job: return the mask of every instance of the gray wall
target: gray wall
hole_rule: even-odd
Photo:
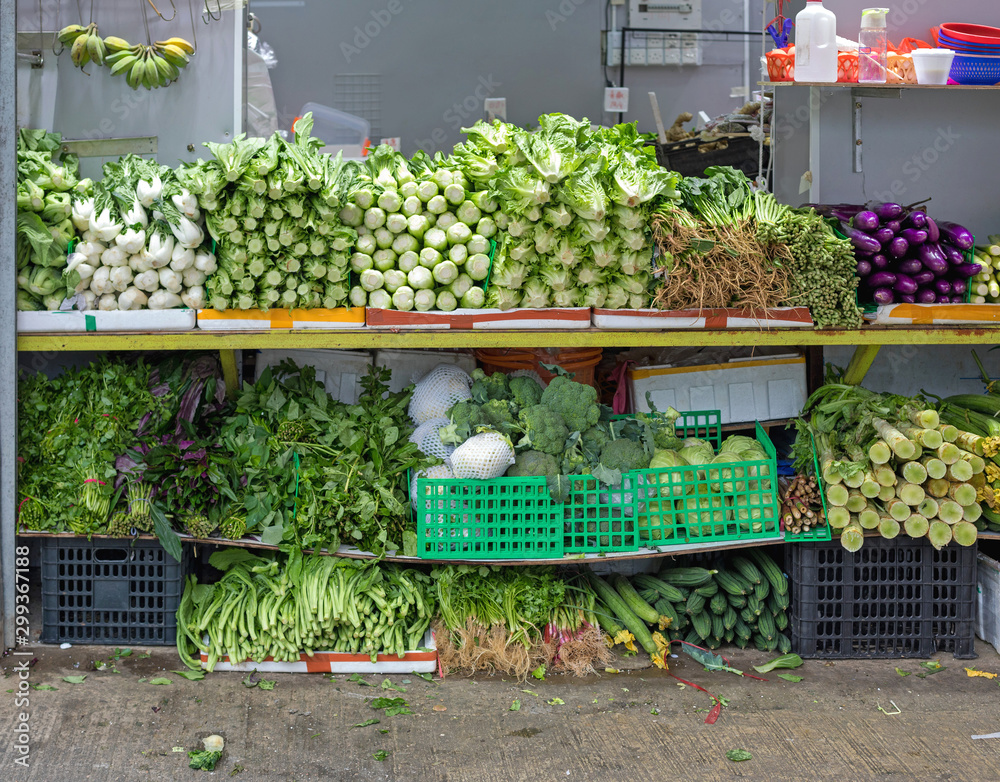
[[[487,94],[508,99],[508,119],[519,124],[534,123],[541,113],[561,111],[599,123],[615,122],[618,116],[603,114],[604,61],[601,52],[601,32],[605,27],[605,0],[508,0],[502,3],[479,0],[375,0],[371,2],[332,3],[325,0],[251,0],[251,8],[263,23],[262,37],[275,48],[279,64],[271,73],[281,126],[286,128],[302,106],[309,100],[337,108],[335,78],[345,74],[381,74],[381,136],[402,136],[404,152],[412,153],[419,145],[447,150],[462,137],[458,129],[482,116],[482,98]],[[731,87],[743,84],[743,42],[727,43],[707,43],[702,67],[627,67],[625,83],[631,90],[631,110],[625,119],[638,121],[642,132],[655,129],[646,93],[655,89],[666,124],[682,111],[718,114],[742,104],[742,100],[729,97]],[[747,29],[742,16],[742,0],[705,0],[703,15],[705,29]],[[760,0],[753,0],[749,30],[760,27]],[[760,38],[753,40],[752,52],[759,57]],[[619,7],[618,24],[623,25],[628,15]],[[608,68],[608,75],[617,82],[619,70]],[[466,100],[471,110],[460,108]]]

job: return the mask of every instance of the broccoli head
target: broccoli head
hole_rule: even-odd
[[[592,457],[591,461],[598,461],[602,450],[606,444],[610,441],[610,436],[607,427],[600,424],[596,424],[582,433],[582,445],[585,452],[588,456]]]
[[[539,404],[519,411],[519,420],[525,432],[524,436],[518,444],[521,449],[525,447],[555,455],[562,454],[569,431],[562,417],[558,413],[543,405]]]
[[[486,417],[483,413],[481,406],[470,400],[466,400],[457,403],[449,410],[448,415],[452,422],[457,428],[461,429],[468,426],[473,432],[477,426],[487,425]]]
[[[530,377],[522,376],[518,376],[509,378],[508,384],[513,403],[520,409],[525,408],[540,404],[543,390],[541,386],[537,381]]]
[[[597,401],[598,397],[596,389],[591,386],[578,383],[564,376],[556,376],[542,393],[541,404],[560,415],[571,432],[582,432],[597,424],[600,418],[600,408]]]
[[[510,394],[507,375],[501,372],[496,372],[488,376],[481,369],[477,369],[472,372],[473,384],[471,388],[472,399],[481,404],[491,400],[506,400],[510,398]]]
[[[604,467],[613,470],[618,470],[623,473],[632,471],[645,469],[649,468],[650,460],[642,444],[633,440],[622,438],[608,442],[601,451],[600,462]]]
[[[559,464],[554,455],[535,450],[529,450],[516,455],[515,464],[508,469],[507,476],[512,477],[520,477],[543,476],[547,478],[555,478],[559,473]]]
[[[508,434],[515,430],[519,429],[518,421],[514,416],[514,410],[510,402],[500,399],[492,399],[481,406],[480,410],[485,420],[485,425],[490,426],[500,432]]]

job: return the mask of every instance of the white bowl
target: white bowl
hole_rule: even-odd
[[[939,48],[923,48],[913,50],[911,54],[913,61],[918,84],[925,85],[947,85],[952,62],[955,55],[954,50]]]

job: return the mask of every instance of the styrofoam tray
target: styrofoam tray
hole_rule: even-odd
[[[986,323],[991,325],[1000,322],[1000,305],[992,304],[902,304],[880,305],[874,313],[865,313],[865,319],[877,325],[952,325]]]
[[[633,310],[617,310],[595,309],[593,315],[593,325],[598,328],[639,330],[650,329],[712,329],[755,328],[812,328],[814,323],[807,307],[792,307],[763,310],[727,309],[697,309],[670,311],[649,309]]]
[[[497,309],[459,309],[449,312],[409,312],[368,308],[366,314],[367,326],[377,328],[399,328],[414,327],[440,329],[584,329],[590,327],[591,313],[590,308],[565,308],[533,309],[517,308],[505,311]]]
[[[312,657],[302,653],[298,662],[275,662],[270,657],[261,662],[249,661],[234,665],[229,662],[228,656],[222,656],[215,666],[214,671],[247,671],[293,673],[430,673],[437,671],[437,653],[433,632],[429,629],[423,639],[422,647],[430,651],[408,651],[401,660],[397,655],[378,655],[376,663],[372,663],[368,655],[326,651],[316,651]],[[202,667],[207,667],[208,655],[202,650],[200,657]]]
[[[196,311],[192,309],[169,309],[165,310],[140,310],[118,311],[95,310],[79,311],[74,310],[60,311],[23,311],[17,313],[17,332],[22,333],[110,332],[147,331],[185,331],[195,329]]]
[[[198,328],[205,330],[256,330],[279,329],[359,329],[365,327],[365,308],[339,308],[335,309],[272,309],[265,312],[258,310],[198,310]]]

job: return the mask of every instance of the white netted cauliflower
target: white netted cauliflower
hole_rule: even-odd
[[[418,510],[421,497],[418,488],[418,479],[422,477],[436,480],[441,479],[452,479],[456,478],[450,466],[447,464],[435,465],[427,468],[414,471],[411,482],[410,489],[410,494],[411,502],[414,508]],[[432,496],[433,492],[433,487],[427,487],[424,493],[427,497]]]
[[[454,450],[454,446],[443,443],[440,436],[440,428],[449,426],[450,420],[445,417],[440,418],[434,418],[419,425],[410,436],[409,440],[418,446],[419,450],[424,454],[447,462]]]
[[[489,480],[503,476],[509,466],[513,465],[515,461],[514,451],[510,439],[496,432],[484,432],[468,439],[454,451],[451,457],[452,470],[457,478],[468,479]]]
[[[409,416],[417,427],[435,418],[444,418],[452,406],[458,402],[471,399],[472,379],[465,371],[453,365],[440,364],[417,382],[409,406]]]

